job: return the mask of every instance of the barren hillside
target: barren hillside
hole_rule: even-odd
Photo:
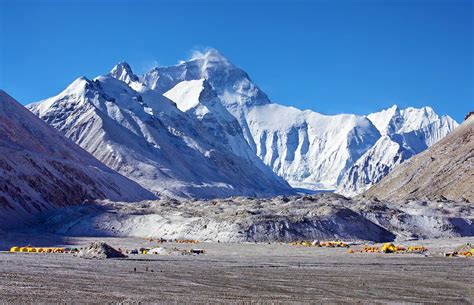
[[[363,194],[363,197],[394,201],[403,201],[413,199],[445,200],[474,202],[474,115],[467,118],[455,131],[424,152],[412,158],[399,166],[376,185]]]

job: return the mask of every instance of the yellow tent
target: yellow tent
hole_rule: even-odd
[[[20,251],[20,247],[17,247],[15,246],[11,248],[10,251],[11,252],[19,252]]]
[[[21,247],[20,250],[20,252],[28,252],[28,248],[26,247]]]
[[[386,243],[381,247],[381,251],[384,253],[393,253],[397,252],[397,250],[396,246],[392,243]]]

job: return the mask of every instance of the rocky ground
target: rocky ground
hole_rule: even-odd
[[[164,199],[131,204],[106,202],[70,207],[45,215],[40,221],[27,226],[37,228],[38,232],[48,232],[70,236],[117,236],[150,237],[172,239],[189,238],[203,241],[240,242],[284,241],[321,239],[366,240],[378,242],[411,239],[468,236],[474,236],[474,206],[469,203],[416,201],[400,203],[391,203],[376,201],[355,200],[329,193],[323,193],[309,196],[279,197],[268,199],[259,199],[242,197],[205,201],[178,201],[170,199]]]
[[[103,303],[107,302],[204,303],[241,302],[280,303],[342,303],[369,302],[471,304],[474,299],[474,258],[443,258],[441,252],[451,250],[463,242],[474,242],[472,238],[428,240],[421,242],[431,250],[427,255],[407,254],[349,254],[344,248],[320,248],[261,243],[201,243],[194,245],[172,244],[166,243],[159,246],[185,248],[198,247],[207,251],[202,255],[132,255],[124,259],[87,260],[68,254],[14,253],[0,252],[0,301],[5,302],[33,303],[70,302]],[[55,240],[54,236],[24,236],[20,234],[11,236],[11,241],[28,239],[38,245],[42,238],[58,245],[86,246],[93,238],[67,238]],[[156,242],[133,238],[100,238],[116,248],[132,248],[157,246]]]
[[[474,207],[470,203],[445,201],[409,201],[401,203],[391,203],[374,200],[352,199],[328,193],[314,195],[260,199],[242,197],[204,201],[178,201],[164,198],[159,200],[136,203],[99,202],[61,209],[14,229],[8,228],[0,229],[0,250],[6,250],[13,246],[67,246],[84,247],[94,240],[103,240],[116,249],[160,248],[156,251],[165,255],[131,255],[127,258],[115,259],[85,259],[69,254],[19,253],[0,252],[0,302],[44,303],[77,301],[95,303],[115,302],[190,303],[254,302],[265,303],[331,303],[378,302],[411,303],[471,304],[474,297],[474,258],[444,258],[443,252],[452,251],[462,243],[474,243]],[[343,248],[324,248],[293,246],[283,242],[314,239],[325,240],[339,239],[355,244],[356,249],[368,241],[379,242],[393,240],[406,246],[418,244],[428,247],[429,252],[424,254],[397,254],[349,253]],[[198,244],[157,243],[155,238],[201,240]],[[182,251],[193,247],[205,250],[205,255],[181,255]]]

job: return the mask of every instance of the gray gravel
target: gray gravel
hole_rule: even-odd
[[[463,242],[474,242],[473,237],[462,239],[426,240],[422,242],[432,250],[427,258],[423,255],[349,254],[346,249],[309,248],[280,244],[252,244],[201,243],[196,245],[166,244],[161,246],[186,248],[197,247],[205,249],[206,255],[185,256],[135,255],[125,259],[95,260],[85,260],[66,254],[40,254],[0,253],[0,301],[5,302],[87,302],[93,303],[116,302],[164,302],[211,303],[248,302],[315,303],[391,302],[459,304],[472,304],[474,295],[474,259],[458,258],[444,258],[438,252],[453,248]],[[108,238],[106,242],[117,248],[150,247],[158,244],[140,239]],[[66,243],[81,246],[90,242],[91,238],[66,239]]]

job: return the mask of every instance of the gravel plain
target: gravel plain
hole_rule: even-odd
[[[214,243],[184,244],[166,243],[159,245],[169,248],[176,247],[181,249],[200,248],[206,250],[204,255],[132,255],[125,259],[90,260],[78,258],[70,254],[17,253],[0,252],[0,302],[33,303],[69,302],[92,303],[116,302],[179,303],[346,303],[364,302],[466,304],[472,304],[474,299],[474,258],[446,258],[440,253],[451,250],[463,243],[474,242],[474,237],[405,242],[405,245],[422,244],[430,249],[429,255],[409,254],[377,254],[347,253],[347,249],[306,247],[275,243]],[[69,245],[84,246],[94,240],[102,240],[113,246],[128,249],[159,246],[156,242],[135,238],[64,238],[57,241],[59,245]],[[48,244],[54,244],[54,237],[48,237]],[[24,242],[27,238],[19,236],[16,240]],[[37,244],[41,239],[28,239]]]

